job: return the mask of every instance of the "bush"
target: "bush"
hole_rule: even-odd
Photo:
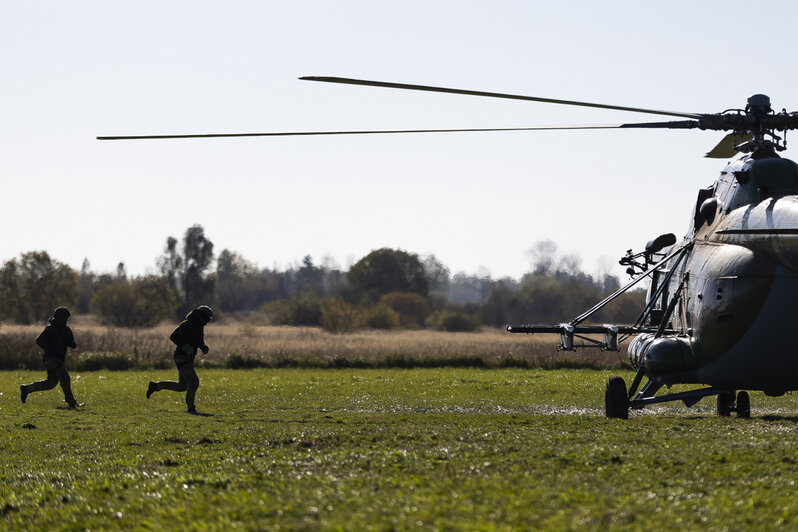
[[[362,312],[352,305],[339,298],[326,300],[322,305],[322,327],[329,332],[338,333],[350,332],[361,327],[363,320]]]
[[[414,329],[423,327],[426,319],[430,313],[430,306],[427,298],[419,294],[407,292],[393,292],[383,296],[378,302],[389,307],[399,315],[399,323],[403,328]]]
[[[399,314],[388,306],[382,303],[379,303],[367,312],[365,322],[369,328],[376,329],[390,330],[399,328],[400,319]]]
[[[299,296],[289,300],[280,300],[268,303],[264,305],[263,310],[270,319],[273,324],[280,325],[303,326],[322,326],[322,301],[313,293],[305,295]]]
[[[477,330],[479,326],[479,321],[474,315],[460,311],[452,310],[445,310],[435,312],[428,317],[425,325],[429,328],[450,332],[472,332]]]

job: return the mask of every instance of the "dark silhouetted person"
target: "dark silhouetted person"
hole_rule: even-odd
[[[84,405],[77,403],[71,391],[71,378],[65,366],[65,356],[68,347],[75,349],[76,345],[72,331],[67,325],[70,314],[69,310],[63,306],[54,310],[53,316],[48,320],[48,324],[35,340],[36,344],[44,350],[43,359],[44,366],[47,372],[47,378],[44,380],[20,386],[21,400],[25,404],[28,395],[32,392],[53,389],[59,382],[63,391],[65,400],[71,409]]]
[[[162,390],[168,390],[181,392],[186,391],[186,403],[189,413],[196,414],[195,395],[199,385],[199,379],[194,368],[194,361],[198,348],[205,355],[210,350],[204,341],[204,327],[213,317],[213,311],[207,306],[203,305],[193,309],[171,334],[170,339],[176,346],[174,353],[174,358],[179,374],[179,382],[171,381],[149,382],[146,396],[149,400],[152,393]]]

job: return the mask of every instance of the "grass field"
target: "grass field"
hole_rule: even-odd
[[[633,413],[628,422],[603,418],[603,386],[610,371],[438,368],[434,369],[332,370],[296,369],[202,370],[197,405],[203,416],[187,415],[181,394],[163,391],[144,399],[147,380],[173,377],[173,371],[73,372],[74,393],[87,406],[77,411],[65,410],[59,389],[33,394],[23,406],[18,399],[18,385],[41,377],[41,372],[0,372],[0,528],[36,530],[69,529],[326,529],[512,530],[517,529],[591,530],[608,529],[769,530],[798,528],[798,502],[795,481],[798,470],[798,402],[793,395],[775,399],[752,393],[752,419],[717,418],[709,399],[690,410],[676,404]]]
[[[572,352],[556,352],[557,335],[511,334],[499,329],[485,328],[477,333],[454,333],[426,330],[388,331],[369,330],[343,334],[334,334],[317,327],[288,327],[259,325],[251,322],[229,320],[223,323],[212,322],[205,330],[206,342],[211,348],[209,355],[199,357],[200,364],[218,368],[261,367],[437,367],[443,366],[549,368],[570,367],[619,368],[626,358],[626,352],[601,352],[596,349]],[[173,345],[167,340],[176,324],[166,323],[142,330],[100,326],[93,316],[78,316],[70,322],[79,350],[70,352],[70,367],[83,370],[102,369],[145,369],[155,367],[171,368]],[[0,369],[39,369],[41,352],[34,344],[35,337],[42,329],[41,325],[16,325],[0,324]]]

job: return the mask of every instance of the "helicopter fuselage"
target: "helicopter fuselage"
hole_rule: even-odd
[[[712,187],[700,191],[690,229],[682,244],[687,250],[683,260],[672,260],[673,273],[655,305],[659,310],[651,315],[667,320],[667,328],[678,332],[666,336],[647,334],[637,336],[629,345],[630,360],[639,366],[644,364],[648,377],[662,384],[703,383],[720,389],[739,390],[762,390],[774,396],[798,388],[798,165],[792,161],[775,156],[756,159],[749,155],[729,164]],[[650,295],[667,267],[653,277]]]

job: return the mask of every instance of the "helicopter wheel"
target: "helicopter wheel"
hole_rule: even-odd
[[[733,392],[720,392],[717,396],[717,415],[721,417],[727,417],[731,415],[732,408],[734,397]]]
[[[738,418],[749,419],[751,411],[750,404],[750,398],[748,392],[744,391],[740,391],[737,395],[736,404],[736,410]]]
[[[605,413],[607,418],[628,419],[629,413],[629,401],[625,381],[620,376],[612,376],[607,383],[605,393]]]

